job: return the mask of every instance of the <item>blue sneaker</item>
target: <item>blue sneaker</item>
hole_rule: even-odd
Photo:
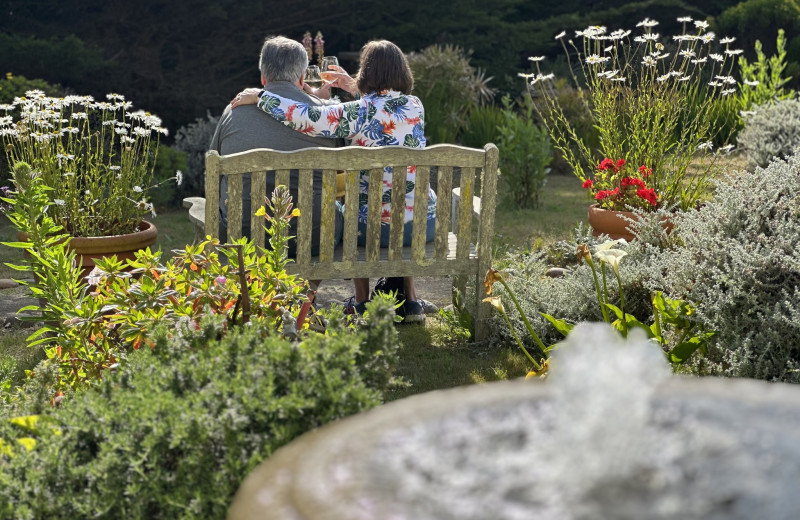
[[[405,300],[401,306],[397,308],[396,313],[403,318],[402,323],[411,324],[424,324],[425,320],[425,312],[423,306],[418,301],[410,300]]]
[[[344,315],[355,315],[362,316],[366,311],[366,304],[371,300],[366,300],[362,302],[356,302],[355,296],[353,296],[344,301]]]

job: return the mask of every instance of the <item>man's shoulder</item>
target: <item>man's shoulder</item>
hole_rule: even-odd
[[[310,95],[295,85],[287,82],[276,82],[274,83],[269,83],[263,87],[269,91],[282,97],[303,103],[314,105],[321,105],[325,103],[318,98]]]

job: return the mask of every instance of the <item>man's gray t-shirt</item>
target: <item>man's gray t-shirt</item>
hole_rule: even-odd
[[[243,105],[233,109],[228,105],[220,118],[209,148],[225,155],[260,148],[288,151],[312,147],[334,147],[343,145],[342,140],[309,136],[292,129],[273,119],[254,105]],[[314,105],[324,104],[326,102],[307,94],[296,86],[288,82],[273,82],[267,84],[265,88],[283,97]],[[314,171],[314,201],[312,243],[318,245],[319,235],[322,179],[320,171]],[[242,235],[251,237],[249,216],[251,211],[250,188],[250,176],[246,175],[243,182],[243,204]],[[220,238],[225,241],[227,235],[227,177],[222,177],[220,184]],[[290,176],[290,192],[293,198],[297,198],[298,171],[292,170]],[[274,190],[273,179],[268,174],[267,187],[267,197]],[[290,235],[296,235],[296,220],[293,220]],[[263,205],[263,201],[259,201],[258,205]]]

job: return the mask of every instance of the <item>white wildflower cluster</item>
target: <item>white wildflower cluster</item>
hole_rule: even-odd
[[[63,212],[53,216],[59,224],[80,236],[93,236],[134,231],[126,228],[143,216],[138,202],[131,202],[130,194],[144,195],[151,181],[154,150],[158,145],[159,135],[167,135],[160,118],[142,110],[131,112],[133,104],[118,93],[107,94],[106,100],[96,101],[90,96],[69,95],[62,98],[49,97],[42,90],[30,90],[10,103],[0,106],[0,138],[11,164],[24,160],[40,171],[45,184],[51,188],[52,207],[65,208]]]

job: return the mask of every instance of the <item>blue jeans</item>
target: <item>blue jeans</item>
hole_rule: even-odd
[[[380,227],[380,247],[385,248],[389,247],[390,235],[390,225],[382,223]],[[404,225],[403,240],[403,246],[410,246],[413,238],[413,222],[406,222]],[[358,221],[358,245],[362,246],[366,245],[366,238],[367,226],[366,222]],[[434,240],[435,232],[435,219],[428,218],[426,228],[426,243]]]

